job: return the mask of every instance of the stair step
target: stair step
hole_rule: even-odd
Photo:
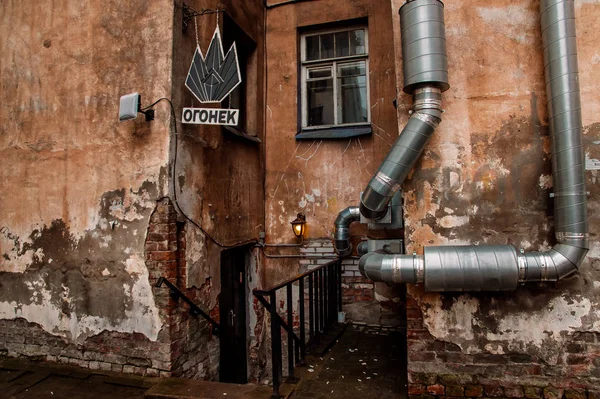
[[[268,386],[260,386],[252,384],[232,384],[209,381],[203,381],[175,378],[170,378],[160,382],[147,391],[145,395],[145,399],[236,399],[240,398],[257,399],[269,399],[272,393],[272,388]]]

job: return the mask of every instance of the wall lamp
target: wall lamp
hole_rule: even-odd
[[[295,236],[298,238],[304,237],[305,232],[306,228],[306,218],[305,214],[301,212],[302,213],[298,213],[296,219],[291,222],[292,228]]]
[[[143,110],[141,107],[141,96],[136,92],[129,94],[125,95],[120,98],[119,115],[119,119],[122,123],[122,121],[132,120],[136,118],[138,113],[144,113],[146,121],[150,121],[154,120],[155,113],[153,109],[144,108]]]
[[[263,254],[266,258],[282,258],[317,259],[324,259],[333,260],[338,258],[335,254],[323,253],[306,253],[282,255],[276,254],[270,254],[264,249],[269,247],[280,248],[302,247],[304,244],[304,237],[306,230],[307,223],[305,214],[301,212],[297,214],[297,218],[290,222],[295,237],[300,239],[298,243],[292,244],[269,244],[265,243],[266,232],[262,231],[259,234],[259,241],[256,247],[260,247]]]

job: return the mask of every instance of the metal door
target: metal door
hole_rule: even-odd
[[[247,340],[247,283],[246,279],[247,263],[249,256],[249,247],[242,247],[223,251],[221,255],[221,292],[219,298],[221,331],[220,338],[220,382],[247,384],[247,351],[248,347]]]

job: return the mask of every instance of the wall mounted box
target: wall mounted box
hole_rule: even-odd
[[[119,116],[119,120],[122,121],[131,120],[136,118],[140,107],[141,101],[139,93],[135,92],[130,94],[125,95],[120,98]]]

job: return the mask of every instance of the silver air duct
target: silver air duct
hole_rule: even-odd
[[[351,254],[352,250],[352,246],[350,241],[349,227],[351,223],[360,219],[359,207],[353,206],[355,207],[348,207],[339,213],[335,221],[335,248],[340,257],[345,257]]]
[[[360,218],[360,214],[369,219],[381,219],[388,211],[388,204],[410,171],[441,120],[442,108],[441,92],[449,90],[444,19],[444,7],[442,2],[438,0],[409,1],[401,7],[400,12],[402,31],[402,44],[404,83],[404,91],[414,96],[414,103],[409,120],[384,161],[362,194],[359,213],[356,207],[347,208],[340,213],[335,223],[335,247],[340,257],[350,255],[352,248],[349,241],[348,227],[351,222]],[[352,209],[352,219],[347,213]]]
[[[414,104],[411,117],[386,158],[362,194],[360,206],[361,215],[369,219],[380,219],[386,214],[390,200],[403,182],[419,157],[426,144],[441,121],[442,107],[441,93],[449,89],[448,78],[443,3],[438,0],[416,0],[405,3],[400,9],[400,14],[402,33],[402,46],[404,85],[404,91],[414,96]]]
[[[365,254],[360,261],[361,274],[373,280],[394,283],[424,283],[427,291],[487,291],[514,290],[519,283],[538,281],[556,281],[577,272],[588,250],[587,193],[585,188],[582,137],[581,105],[579,91],[577,54],[573,0],[541,0],[541,23],[544,52],[546,87],[548,99],[549,121],[552,143],[552,158],[556,238],[558,243],[553,249],[543,252],[526,253],[517,251],[513,246],[460,246],[426,247],[423,256],[387,255],[376,252]],[[410,3],[425,4],[430,2],[415,0]]]

